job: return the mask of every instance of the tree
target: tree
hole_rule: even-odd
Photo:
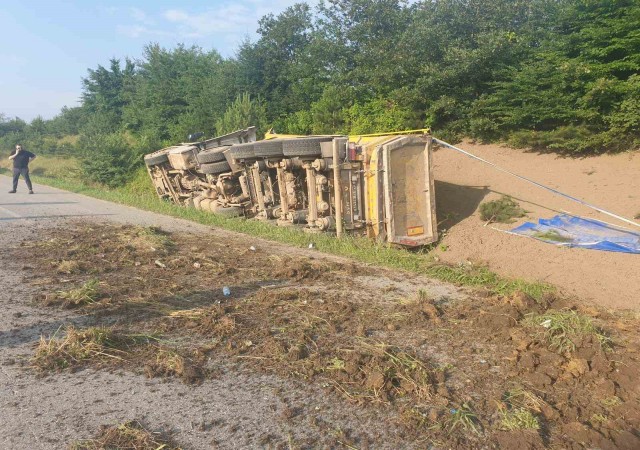
[[[218,134],[225,134],[252,126],[256,126],[258,136],[263,136],[266,130],[266,108],[264,103],[259,99],[252,99],[248,92],[238,96],[234,102],[229,107],[222,117],[216,121],[216,129]]]

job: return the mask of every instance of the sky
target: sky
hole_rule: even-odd
[[[296,0],[212,0],[208,1],[176,0],[113,1],[0,0],[0,114],[29,121],[38,116],[49,119],[55,116],[63,106],[77,106],[81,93],[81,79],[87,75],[87,69],[108,65],[110,58],[140,58],[145,45],[153,41],[169,49],[182,42],[188,46],[197,45],[206,50],[216,49],[224,56],[233,56],[240,42],[246,37],[255,38],[258,20],[269,12],[277,15]]]

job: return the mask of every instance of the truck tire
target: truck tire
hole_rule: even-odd
[[[225,161],[225,157],[223,152],[229,148],[229,146],[222,146],[224,147],[219,147],[212,149],[203,151],[197,155],[197,159],[200,164],[204,164]]]
[[[205,198],[199,202],[199,209],[203,211],[210,211],[210,206],[214,200],[209,198]]]
[[[283,152],[284,156],[293,157],[312,157],[321,155],[321,143],[332,141],[333,137],[309,137],[311,138],[289,139],[283,140]]]
[[[237,160],[246,159],[250,159],[255,157],[254,150],[254,143],[245,143],[241,144],[237,144],[233,145],[228,149],[227,153],[232,159]]]
[[[261,141],[254,143],[254,153],[255,157],[264,157],[268,158],[275,157],[283,157],[283,140],[278,139],[271,140]]]
[[[161,164],[169,161],[168,154],[167,150],[160,150],[162,151],[155,152],[145,156],[144,159],[145,164],[150,167],[152,166]]]
[[[218,215],[226,217],[239,217],[243,215],[243,210],[241,207],[233,206],[224,207],[216,203],[211,203],[210,208],[211,212]]]
[[[207,164],[201,164],[199,168],[199,172],[206,174],[217,174],[231,171],[231,168],[227,161],[218,162]]]

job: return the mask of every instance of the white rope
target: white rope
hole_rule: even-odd
[[[433,141],[443,146],[459,152],[493,167],[497,170],[515,177],[558,195],[564,197],[607,215],[637,227],[640,228],[640,224],[636,222],[596,206],[589,203],[583,200],[579,199],[547,186],[528,178],[505,169],[492,162],[486,160],[448,143],[435,138],[433,138]]]

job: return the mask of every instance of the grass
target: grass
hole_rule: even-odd
[[[534,429],[536,430],[540,428],[540,424],[538,418],[533,415],[530,411],[524,408],[518,408],[510,410],[505,410],[501,411],[500,429],[508,431],[528,429]]]
[[[426,269],[426,274],[437,279],[455,284],[473,287],[483,287],[488,289],[495,294],[504,295],[510,295],[517,292],[523,292],[529,295],[536,300],[540,300],[544,295],[555,291],[555,287],[547,283],[535,282],[531,282],[520,279],[514,279],[501,277],[484,266],[472,265],[460,265],[454,266],[440,264],[436,265],[432,265]]]
[[[93,327],[81,330],[71,326],[66,329],[65,337],[61,338],[56,337],[57,333],[48,339],[41,337],[32,360],[33,365],[41,371],[54,370],[62,370],[76,365],[85,361],[104,358],[121,360],[133,346],[139,343],[144,336],[132,336],[120,334],[109,328],[103,327]]]
[[[522,388],[517,386],[506,392],[503,399],[511,407],[515,409],[524,409],[534,411],[538,413],[542,411],[542,406],[546,404],[540,397]]]
[[[321,252],[352,258],[363,263],[410,271],[460,285],[475,287],[484,287],[497,294],[506,295],[521,291],[539,300],[546,292],[551,292],[555,289],[548,284],[501,277],[484,267],[451,266],[440,264],[434,266],[428,248],[417,251],[411,251],[380,245],[369,239],[349,236],[339,240],[329,234],[311,235],[295,228],[277,227],[262,221],[224,217],[190,208],[185,208],[158,199],[152,187],[145,170],[140,170],[129,184],[120,188],[112,189],[86,183],[75,175],[75,171],[71,170],[63,176],[58,177],[34,176],[34,181],[54,187],[104,200],[199,223],[203,225],[217,227],[303,248],[308,248],[311,243]],[[68,161],[57,158],[48,158],[51,164],[63,163],[63,167],[74,167]],[[65,171],[57,168],[51,170],[51,174]]]
[[[56,292],[56,298],[63,300],[63,304],[65,307],[74,306],[81,306],[93,303],[97,300],[100,294],[98,287],[99,285],[99,280],[95,279],[91,279],[78,288],[65,291],[60,291]]]
[[[530,315],[524,319],[524,325],[534,328],[543,328],[542,334],[542,338],[551,349],[563,354],[569,354],[576,350],[577,346],[586,338],[592,337],[604,348],[608,347],[611,343],[610,338],[600,329],[594,324],[591,318],[572,310],[554,310],[538,315]]]
[[[151,226],[151,227],[140,228],[132,243],[148,249],[155,250],[161,249],[162,250],[170,250],[175,244],[171,239],[170,234],[158,227]]]
[[[502,196],[501,199],[487,202],[480,205],[480,216],[483,221],[488,222],[512,223],[514,218],[520,218],[526,216],[526,211],[521,208],[518,203],[508,196]]]
[[[62,260],[58,265],[56,269],[57,272],[63,274],[70,274],[80,272],[82,269],[80,262],[68,260]]]
[[[156,354],[155,360],[156,368],[161,370],[162,372],[179,376],[183,375],[185,371],[185,359],[173,349],[160,348]]]
[[[448,423],[448,429],[450,434],[459,429],[471,432],[475,434],[480,434],[480,425],[478,424],[477,417],[468,404],[464,403],[459,408],[450,410],[451,416]]]
[[[70,450],[101,450],[116,449],[139,450],[161,450],[178,449],[156,433],[153,433],[147,430],[137,421],[129,421],[121,424],[109,427],[103,427],[97,437],[93,439],[79,441],[74,443],[70,446]]]
[[[554,242],[563,243],[572,242],[573,240],[572,238],[562,235],[558,232],[554,230],[543,232],[537,232],[532,235],[533,237],[541,240]]]
[[[64,157],[40,155],[29,165],[31,178],[40,180],[45,179],[59,180],[64,179],[81,180],[82,177],[79,164],[77,159]],[[12,165],[11,161],[5,159],[0,162],[0,172],[8,175],[11,171]]]
[[[120,350],[122,339],[109,328],[94,327],[83,330],[78,330],[73,327],[68,327],[64,338],[57,339],[55,335],[48,339],[41,337],[32,362],[38,368],[42,370],[58,370],[67,368],[76,363],[90,359],[97,356],[104,356],[117,358],[124,351]]]
[[[621,404],[622,404],[622,400],[618,397],[617,396],[613,396],[604,399],[601,401],[602,405],[606,407],[607,408],[612,408]]]

